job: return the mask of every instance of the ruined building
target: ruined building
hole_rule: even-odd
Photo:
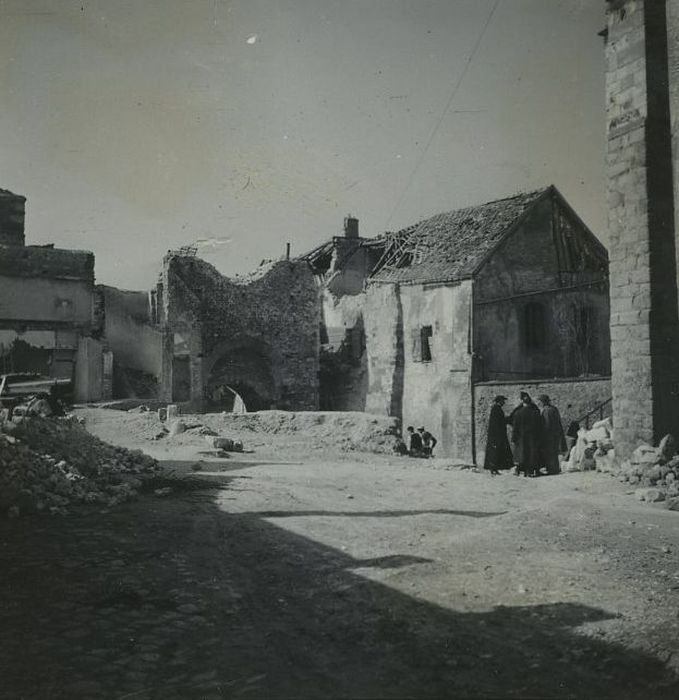
[[[106,342],[113,354],[113,398],[133,398],[160,399],[160,379],[162,372],[162,357],[164,345],[164,336],[154,316],[153,296],[150,292],[122,290],[111,286],[97,285],[96,290]]]
[[[679,329],[676,226],[679,196],[679,5],[675,0],[611,0],[607,1],[606,62],[607,158],[611,295],[612,386],[617,455],[625,457],[641,442],[655,442],[667,432],[679,433]]]
[[[294,410],[314,410],[318,408],[319,291],[309,266],[305,261],[282,260],[262,266],[248,277],[230,279],[223,276],[211,265],[193,256],[170,253],[164,260],[161,278],[154,296],[155,319],[164,336],[160,385],[161,398],[184,403],[196,410],[231,410],[236,397],[241,399],[248,410],[275,408]]]
[[[111,355],[101,338],[101,330],[94,293],[94,255],[90,252],[59,249],[52,246],[26,246],[24,233],[25,197],[0,189],[0,373],[23,372],[37,373],[52,378],[73,380],[75,400],[91,401],[109,397],[111,392]]]
[[[321,403],[330,408],[351,408],[400,417],[405,425],[424,425],[439,438],[440,454],[471,460],[478,458],[485,436],[485,422],[492,397],[499,392],[515,398],[521,388],[551,394],[563,409],[565,418],[575,419],[610,398],[608,263],[606,250],[553,186],[541,190],[438,215],[408,228],[370,240],[349,236],[334,239],[307,256],[323,288],[322,306]]]
[[[321,311],[320,336],[320,407],[324,410],[342,410],[365,411],[369,379],[364,316],[365,310],[365,282],[384,252],[386,242],[384,238],[373,239],[359,237],[359,221],[352,217],[346,217],[342,236],[335,236],[303,257],[309,264],[315,276],[320,292]]]

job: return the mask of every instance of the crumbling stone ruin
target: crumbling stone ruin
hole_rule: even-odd
[[[359,221],[351,216],[344,219],[344,236],[335,236],[303,257],[310,265],[320,289],[321,308],[320,333],[320,404],[322,409],[338,411],[367,411],[367,399],[369,392],[369,373],[366,337],[366,280],[384,252],[385,240],[359,237]],[[400,415],[396,413],[380,411],[384,415]]]
[[[273,408],[295,410],[314,410],[318,408],[319,365],[318,360],[320,314],[319,291],[307,261],[282,260],[262,266],[250,276],[231,279],[224,277],[211,265],[195,257],[170,253],[164,260],[162,276],[156,292],[158,323],[164,335],[161,396],[174,402],[184,402],[194,410],[230,410],[237,394],[249,410]]]

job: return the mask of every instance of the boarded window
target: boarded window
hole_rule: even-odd
[[[544,348],[546,336],[545,311],[543,304],[536,302],[529,302],[524,309],[524,343],[526,348],[532,350],[538,350]]]
[[[413,329],[412,332],[412,359],[416,362],[428,362],[432,360],[431,340],[433,335],[432,326],[428,325]]]

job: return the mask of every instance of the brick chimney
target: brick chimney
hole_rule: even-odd
[[[26,198],[8,191],[0,189],[0,245],[13,246],[25,246],[24,224],[25,214],[25,204]]]
[[[344,234],[345,238],[350,239],[355,239],[359,237],[359,220],[349,215],[344,220]]]

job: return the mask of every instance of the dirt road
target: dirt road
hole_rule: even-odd
[[[677,697],[679,660],[679,514],[635,502],[612,477],[588,473],[530,480],[506,475],[495,478],[450,466],[446,461],[308,453],[286,444],[259,445],[257,453],[223,459],[198,454],[198,445],[145,444],[171,468],[183,473],[200,458],[202,475],[223,488],[161,497],[150,495],[106,512],[82,510],[67,518],[34,517],[1,523],[0,640],[3,698],[411,697]],[[113,418],[91,425],[103,438],[136,447],[139,441],[132,432],[117,432]]]

